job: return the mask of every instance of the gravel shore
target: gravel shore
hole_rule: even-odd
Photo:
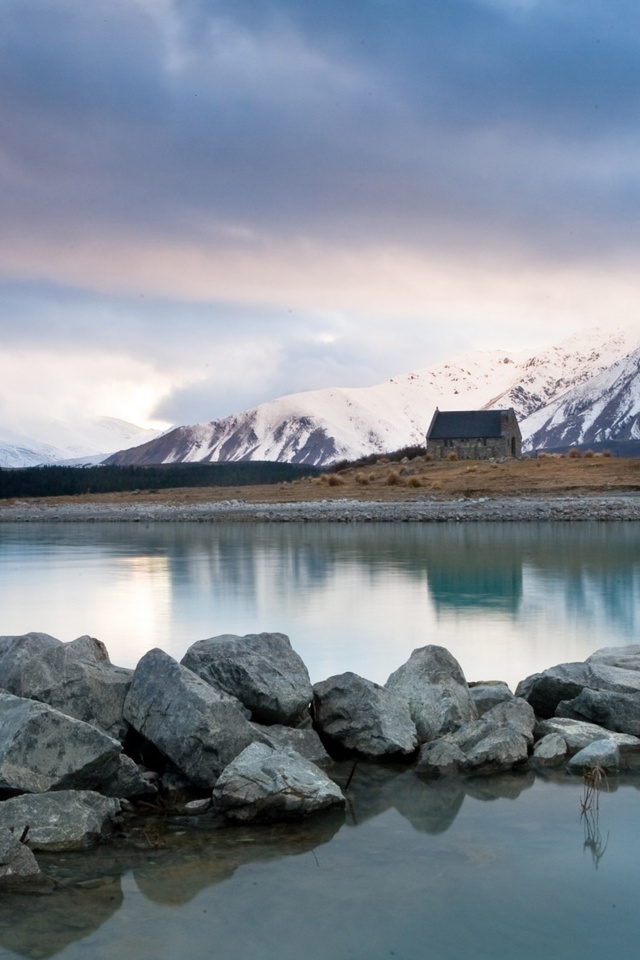
[[[235,500],[185,505],[141,502],[123,505],[105,504],[56,504],[33,501],[24,501],[0,507],[0,523],[47,522],[314,522],[442,522],[477,521],[508,522],[551,521],[640,521],[640,493],[622,493],[612,495],[536,497],[531,496],[464,498],[453,500],[422,499],[408,502],[367,502],[340,499],[276,504],[258,504]]]

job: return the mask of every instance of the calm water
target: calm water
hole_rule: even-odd
[[[640,780],[628,774],[609,782],[597,819],[580,820],[581,781],[562,776],[537,780],[531,773],[457,783],[420,781],[411,771],[360,766],[350,786],[347,815],[324,817],[301,826],[213,830],[208,824],[159,823],[142,835],[79,855],[39,860],[62,885],[47,897],[5,897],[0,903],[0,957],[120,958],[254,960],[374,960],[389,957],[422,960],[528,960],[543,954],[554,960],[582,960],[589,953],[623,960],[637,956],[640,855],[637,830]],[[114,662],[132,666],[146,649],[157,644],[178,658],[193,641],[221,632],[285,631],[307,663],[314,681],[349,668],[381,682],[419,645],[435,641],[454,651],[469,678],[503,678],[513,684],[526,674],[564,660],[582,659],[599,646],[628,644],[640,640],[640,529],[631,524],[407,526],[270,525],[233,527],[109,525],[0,527],[0,634],[42,630],[67,640],[86,632],[105,640]]]

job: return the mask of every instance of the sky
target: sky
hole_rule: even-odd
[[[112,415],[145,425],[209,421],[288,393],[331,386],[366,386],[477,348],[534,349],[594,325],[640,324],[640,4],[635,0],[3,0],[0,4],[0,427],[25,428],[48,417]]]

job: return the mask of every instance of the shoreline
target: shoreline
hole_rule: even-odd
[[[316,501],[291,501],[283,503],[253,503],[242,500],[232,500],[192,504],[145,502],[115,504],[26,501],[0,506],[0,523],[157,522],[462,522],[640,521],[640,493],[616,493],[584,495],[529,495],[444,499],[429,497],[408,501],[363,501],[352,499],[328,499]]]

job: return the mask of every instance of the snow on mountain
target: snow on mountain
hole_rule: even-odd
[[[603,442],[611,440],[640,440],[640,347],[628,355],[586,382],[581,383],[541,409],[535,412],[521,423],[521,430],[527,436],[527,449],[540,449]]]
[[[152,439],[159,433],[112,417],[101,417],[93,420],[80,420],[76,422],[46,421],[31,425],[28,435],[6,427],[0,427],[0,467],[18,467],[75,462],[84,463],[100,463],[110,454],[126,445]],[[46,437],[46,441],[39,438]]]
[[[176,427],[156,440],[111,456],[107,462],[117,464],[138,464],[243,460],[275,460],[315,464],[328,464],[373,453],[383,453],[409,445],[423,443],[434,409],[483,409],[513,406],[524,423],[523,435],[527,441],[535,422],[530,416],[608,368],[638,346],[639,334],[624,330],[610,331],[595,329],[574,336],[538,354],[515,354],[503,351],[476,352],[451,361],[394,378],[378,386],[352,389],[340,388],[312,391],[285,396],[246,411],[210,423]]]

